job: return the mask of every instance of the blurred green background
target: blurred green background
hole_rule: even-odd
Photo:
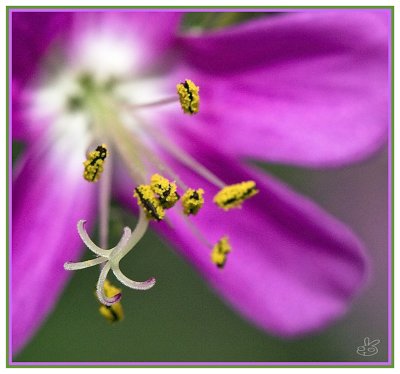
[[[275,165],[258,165],[293,186],[299,192],[309,196],[327,210],[350,226],[367,245],[373,268],[371,280],[366,289],[355,301],[348,315],[325,331],[302,339],[286,341],[269,335],[253,326],[239,316],[215,294],[192,268],[173,252],[173,248],[154,233],[149,232],[131,255],[127,256],[121,264],[123,272],[136,279],[145,279],[150,275],[157,275],[157,286],[144,293],[125,289],[125,296],[122,302],[126,316],[122,322],[110,326],[98,313],[98,302],[94,296],[94,288],[98,275],[98,267],[75,272],[56,307],[36,335],[14,359],[18,361],[123,361],[127,362],[162,361],[246,361],[250,362],[293,361],[387,361],[387,355],[387,176],[387,152],[383,149],[379,154],[361,164],[338,170],[315,171]],[[195,13],[188,16],[183,24],[185,28],[200,27],[215,28],[252,17],[269,16],[264,13]],[[113,205],[110,242],[118,242],[123,225],[134,226],[135,218],[118,205]],[[357,355],[356,350],[366,336],[372,339],[380,339],[379,353],[371,358]],[[18,143],[13,146],[14,158],[18,157],[22,148]],[[91,253],[87,251],[84,258],[91,258]]]

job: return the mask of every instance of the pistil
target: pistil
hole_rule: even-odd
[[[124,232],[118,244],[114,247],[110,249],[104,249],[96,245],[90,238],[84,228],[85,221],[82,220],[78,222],[78,232],[81,238],[88,248],[99,257],[91,260],[75,263],[65,263],[63,267],[67,270],[78,270],[104,263],[104,266],[101,271],[96,287],[96,291],[99,301],[105,305],[112,305],[120,300],[121,294],[115,295],[111,298],[107,296],[104,291],[104,283],[110,270],[111,270],[117,279],[126,286],[138,290],[147,290],[154,286],[155,282],[155,278],[151,278],[143,282],[134,281],[125,276],[121,271],[119,265],[120,260],[135,247],[135,246],[143,236],[148,226],[148,221],[142,211],[140,211],[138,224],[133,232],[127,227],[124,228]]]

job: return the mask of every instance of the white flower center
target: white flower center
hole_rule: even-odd
[[[38,82],[25,93],[28,101],[27,118],[32,122],[32,126],[47,126],[50,141],[57,143],[58,160],[65,157],[65,151],[74,148],[77,159],[73,163],[80,164],[86,152],[92,145],[110,141],[110,133],[115,131],[116,124],[106,120],[104,113],[112,115],[133,136],[141,138],[140,127],[131,112],[143,104],[153,102],[170,95],[174,87],[169,87],[169,95],[162,77],[151,75],[142,79],[136,75],[143,46],[130,36],[125,36],[110,28],[99,29],[86,27],[78,36],[73,38],[65,53],[65,57],[62,61],[62,67],[58,66],[55,73]],[[154,111],[148,111],[139,114],[149,123],[154,122]]]
[[[101,30],[100,32],[92,31],[87,32],[75,45],[73,49],[73,60],[71,60],[73,66],[76,70],[89,72],[93,75],[94,79],[100,82],[105,82],[113,77],[124,78],[122,77],[131,76],[132,71],[138,66],[140,55],[138,52],[138,43],[134,43],[122,35],[118,35],[110,31]]]

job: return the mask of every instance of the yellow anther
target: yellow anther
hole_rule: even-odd
[[[226,262],[228,253],[231,252],[231,247],[228,241],[228,237],[224,236],[216,243],[212,250],[211,255],[211,261],[215,264],[220,268],[223,268]]]
[[[171,182],[167,179],[158,174],[154,174],[151,178],[151,182],[150,185],[153,192],[158,195],[158,200],[162,208],[167,209],[173,207],[180,197],[176,191],[177,187],[175,183]]]
[[[217,205],[225,210],[228,210],[235,207],[240,207],[243,201],[253,196],[259,192],[256,188],[255,181],[247,181],[225,187],[216,194],[213,200]]]
[[[199,87],[194,84],[191,80],[187,79],[184,82],[177,84],[177,93],[178,93],[182,109],[183,109],[184,113],[193,114],[197,113],[199,110],[199,99],[200,101],[199,92]]]
[[[107,148],[105,144],[101,144],[93,151],[89,152],[87,160],[83,162],[84,167],[84,171],[83,175],[84,179],[90,182],[96,182],[99,180],[100,176],[104,169],[104,163],[106,158],[108,154]]]
[[[204,190],[200,188],[200,189],[195,190],[190,188],[183,194],[182,199],[182,205],[184,210],[183,211],[185,215],[191,215],[189,214],[195,215],[200,209],[203,206],[204,202],[203,193],[204,195]]]
[[[99,308],[99,311],[102,316],[110,322],[112,323],[120,321],[124,318],[124,314],[122,306],[120,302],[118,302],[108,306],[102,304]],[[121,293],[121,289],[114,287],[107,279],[104,283],[104,289],[106,297],[112,297],[119,293]]]
[[[159,201],[155,195],[150,185],[140,185],[135,188],[133,196],[137,199],[138,205],[142,206],[146,213],[149,219],[153,219],[159,221],[163,219],[165,215],[165,212]]]

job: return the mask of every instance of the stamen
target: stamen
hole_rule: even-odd
[[[190,215],[190,214],[194,215],[197,214],[201,207],[203,206],[204,202],[203,193],[204,195],[204,190],[200,188],[196,190],[192,189],[188,189],[184,194],[182,197],[182,201],[183,211],[185,215]]]
[[[158,174],[154,174],[151,178],[151,182],[150,185],[153,192],[158,195],[158,199],[160,204],[164,209],[168,209],[174,206],[177,201],[178,201],[180,197],[176,191],[177,189],[175,182],[171,182],[167,179]]]
[[[100,176],[104,169],[104,163],[107,156],[107,148],[105,144],[101,144],[93,151],[89,152],[87,160],[83,162],[84,167],[84,171],[83,175],[84,179],[90,182],[96,182],[99,180]]]
[[[142,104],[126,105],[125,106],[130,109],[134,110],[141,109],[145,109],[155,107],[159,107],[165,105],[175,103],[176,105],[177,100],[175,95],[174,97],[170,97],[162,99],[158,101],[147,103]]]
[[[228,210],[235,207],[240,207],[243,201],[253,196],[259,192],[256,188],[255,181],[247,181],[240,183],[224,187],[216,194],[213,200],[215,204],[224,209],[224,210]]]
[[[124,318],[124,314],[122,306],[120,302],[116,302],[110,306],[107,306],[103,304],[99,307],[99,311],[102,316],[112,323],[120,321]],[[106,279],[104,283],[104,292],[107,297],[111,298],[118,294],[121,294],[121,289],[114,286]]]
[[[138,205],[142,206],[144,211],[145,211],[148,219],[154,219],[158,221],[162,220],[165,216],[165,212],[159,201],[155,196],[153,191],[150,185],[140,185],[135,188],[133,196],[138,199]]]
[[[159,172],[164,175],[166,174],[169,178],[173,179],[176,184],[182,189],[186,189],[188,188],[184,182],[181,179],[168,165],[163,162],[157,154],[146,147],[144,143],[137,140],[133,138],[133,142],[135,146],[135,148],[139,150],[140,154],[143,155],[147,162],[155,168]],[[138,122],[142,126],[142,130],[146,130],[147,125],[146,125],[141,117],[135,112],[133,112],[132,115]],[[145,134],[152,137],[149,130],[149,134]],[[143,132],[146,133],[146,131]]]
[[[186,78],[185,82],[180,83],[176,86],[179,97],[180,103],[184,113],[191,114],[196,114],[199,110],[199,87],[194,84],[191,80],[187,79]]]
[[[161,173],[165,175],[166,174],[169,178],[173,179],[177,186],[183,189],[187,189],[186,185],[180,178],[169,166],[162,162],[162,161],[157,154],[150,151],[145,145],[138,141],[135,141],[135,145],[146,158],[147,161],[156,169]]]
[[[205,236],[201,231],[198,226],[195,225],[192,220],[190,220],[188,216],[183,213],[185,212],[181,211],[182,216],[187,226],[187,229],[189,229],[195,238],[200,242],[206,247],[209,248],[213,248],[213,245],[209,242]]]
[[[98,98],[96,104],[102,111],[101,120],[96,121],[99,123],[101,133],[106,133],[110,138],[117,151],[131,175],[132,179],[137,183],[143,183],[145,179],[146,172],[145,172],[140,151],[138,150],[131,132],[125,127],[119,115],[113,110],[112,105],[115,104],[112,99],[112,97],[107,97],[105,101]],[[112,128],[112,132],[108,130]]]
[[[231,251],[231,247],[228,241],[228,237],[224,235],[215,245],[211,253],[211,261],[215,264],[220,268],[224,267],[227,260],[227,254]]]
[[[154,131],[151,127],[141,123],[142,129],[146,132],[151,136],[152,140],[156,140],[159,144],[161,146],[172,155],[179,161],[211,183],[219,188],[223,188],[226,184],[214,174],[195,159],[183,150],[178,147],[166,138],[156,131]]]

